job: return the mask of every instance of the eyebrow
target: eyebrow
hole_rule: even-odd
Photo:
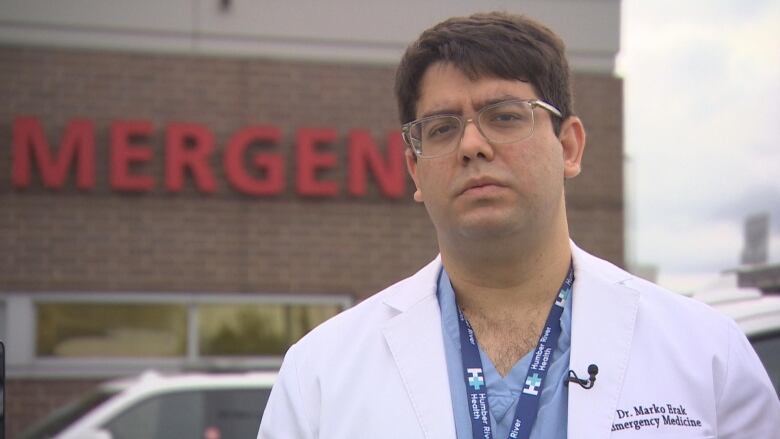
[[[507,101],[514,100],[529,100],[535,98],[524,98],[510,94],[502,94],[502,95],[479,101],[475,102],[474,109],[478,111],[485,107]],[[462,115],[462,111],[459,109],[454,109],[447,107],[424,113],[418,118],[420,119],[434,116],[447,115]]]

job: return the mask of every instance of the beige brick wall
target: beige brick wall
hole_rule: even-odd
[[[324,175],[344,185],[346,164],[344,149],[346,133],[352,128],[371,128],[377,144],[384,145],[386,131],[397,129],[396,107],[392,93],[393,67],[247,59],[0,47],[0,249],[0,292],[49,291],[89,291],[347,293],[360,299],[413,272],[437,253],[432,228],[423,207],[411,202],[412,184],[407,180],[407,195],[401,200],[382,199],[373,185],[367,198],[353,198],[343,193],[333,199],[308,199],[294,194],[293,136],[300,126],[333,127],[340,135],[333,149],[338,156],[339,168]],[[576,74],[575,79],[576,107],[589,132],[583,175],[566,183],[572,235],[583,247],[621,265],[623,260],[622,136],[622,81],[609,76]],[[169,194],[162,188],[164,125],[177,121],[199,122],[213,131],[220,150],[232,133],[249,124],[274,124],[285,134],[277,150],[287,158],[287,189],[280,197],[252,198],[229,189],[218,161],[212,164],[218,180],[217,194],[203,195],[194,190],[191,180],[180,194]],[[97,184],[91,192],[76,191],[72,175],[63,191],[44,190],[36,174],[29,189],[20,192],[11,187],[11,130],[14,116],[35,115],[44,124],[49,143],[57,145],[68,121],[81,116],[95,123]],[[150,143],[156,158],[142,171],[156,177],[158,188],[147,194],[118,194],[109,190],[107,166],[109,124],[116,119],[147,119],[156,128]],[[10,380],[7,407],[10,438],[30,421],[84,387],[83,382],[57,381],[62,391],[44,403],[47,393],[40,391],[54,381]]]

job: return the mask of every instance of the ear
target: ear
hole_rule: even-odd
[[[571,116],[562,123],[559,138],[562,148],[564,163],[564,174],[565,178],[573,178],[580,174],[581,168],[581,164],[586,142],[586,133],[583,125],[580,119],[575,116]]]
[[[404,153],[405,155],[407,171],[408,171],[415,185],[415,191],[413,195],[414,200],[418,202],[422,202],[423,200],[418,177],[417,172],[417,158],[410,148],[407,147]]]

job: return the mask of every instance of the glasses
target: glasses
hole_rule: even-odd
[[[461,140],[467,123],[473,121],[481,134],[492,144],[505,144],[519,141],[532,137],[534,129],[534,108],[541,107],[558,117],[562,117],[561,112],[553,106],[541,100],[509,100],[484,107],[478,111],[475,118],[466,119],[458,115],[437,115],[423,118],[402,125],[402,135],[405,141],[419,158],[431,158],[447,154],[456,150]]]

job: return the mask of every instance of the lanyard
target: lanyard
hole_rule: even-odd
[[[531,429],[537,417],[543,382],[552,361],[552,354],[557,343],[561,330],[560,320],[565,304],[571,293],[574,279],[573,268],[570,263],[568,274],[548,315],[546,323],[534,352],[526,377],[525,383],[516,408],[514,420],[511,426],[509,438],[517,438],[526,439],[530,437]],[[475,332],[458,306],[462,360],[465,379],[473,438],[493,439],[487,390]]]

